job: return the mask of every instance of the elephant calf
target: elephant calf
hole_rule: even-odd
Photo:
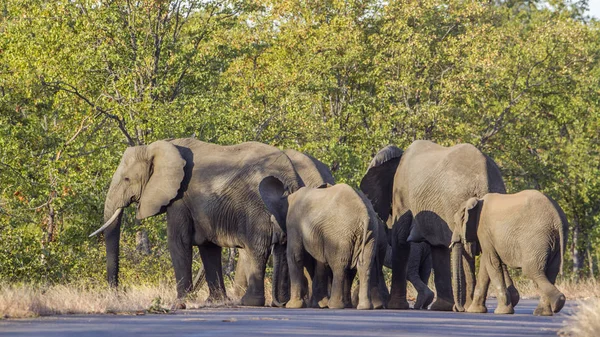
[[[371,282],[371,267],[374,262],[377,246],[378,230],[382,225],[367,198],[346,184],[326,185],[320,188],[303,187],[294,193],[287,195],[283,183],[274,177],[266,177],[259,186],[261,196],[268,210],[273,214],[272,221],[281,227],[287,236],[287,255],[290,278],[290,299],[286,305],[287,308],[300,308],[306,306],[302,294],[303,269],[307,252],[316,261],[318,270],[322,270],[329,266],[333,275],[330,297],[327,304],[329,308],[345,308],[344,287],[350,270],[357,269],[360,284],[358,309],[369,309],[373,307],[369,286]],[[318,287],[327,283],[317,277],[313,282],[313,297],[323,293]]]
[[[467,312],[483,313],[487,312],[485,302],[490,279],[497,292],[498,306],[494,313],[503,314],[514,314],[514,298],[507,290],[505,272],[505,266],[522,269],[524,275],[533,280],[541,293],[540,301],[533,315],[551,315],[561,310],[565,302],[565,297],[554,285],[557,275],[561,270],[568,225],[564,212],[553,200],[536,190],[527,190],[514,194],[503,194],[489,193],[480,199],[474,198],[467,200],[455,215],[455,228],[452,239],[453,274],[455,279],[454,286],[461,283],[456,280],[460,277],[462,246],[469,243],[478,242],[481,250],[480,267],[473,299]],[[455,302],[459,311],[463,310],[460,304],[460,291],[454,291]]]

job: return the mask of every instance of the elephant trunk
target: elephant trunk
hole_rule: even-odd
[[[273,248],[273,266],[272,289],[272,306],[277,307],[283,307],[290,300],[290,287],[289,274],[286,251],[287,248],[285,244],[276,243]]]
[[[463,246],[462,242],[453,242],[451,247],[452,247],[451,257],[452,273],[452,284],[453,294],[455,305],[454,310],[460,312],[464,312],[465,310],[462,303],[463,297],[465,290],[463,287],[463,274],[462,272],[463,268],[462,264]]]
[[[107,263],[107,278],[109,285],[115,289],[118,285],[120,234],[120,229],[123,211],[122,213],[123,208],[114,205],[107,200],[105,207],[104,216],[105,222],[104,228],[105,226],[104,233]]]

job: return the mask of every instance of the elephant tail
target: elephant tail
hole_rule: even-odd
[[[361,265],[364,264],[364,259],[365,249],[367,238],[368,233],[369,219],[365,219],[364,221],[363,219],[363,231],[361,247],[359,262]]]
[[[567,235],[568,226],[561,224],[561,228],[559,228],[559,236],[560,244],[559,242],[560,248],[560,265],[559,267],[560,275],[563,275],[564,254],[565,250],[565,242]]]

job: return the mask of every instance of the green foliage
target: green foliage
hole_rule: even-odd
[[[484,2],[424,0],[420,2],[360,0],[297,1],[293,0],[167,1],[79,1],[5,0],[0,7],[0,235],[0,279],[55,282],[87,278],[89,282],[105,282],[103,240],[86,236],[101,224],[105,189],[125,147],[167,138],[194,136],[202,140],[225,145],[252,140],[308,152],[330,166],[337,180],[357,186],[372,156],[389,142],[404,148],[416,139],[430,139],[446,146],[468,141],[492,156],[502,169],[510,192],[536,187],[556,199],[566,212],[574,235],[569,250],[576,264],[591,258],[592,264],[576,266],[576,272],[591,271],[600,254],[599,200],[600,38],[598,22],[583,18],[581,6],[571,1],[551,1],[549,6],[533,1],[504,1]],[[136,226],[130,210],[125,216],[122,239],[122,279],[125,283],[155,282],[173,275],[166,246],[164,217],[153,217]],[[142,228],[148,233],[152,247],[149,256],[136,250],[135,233]]]

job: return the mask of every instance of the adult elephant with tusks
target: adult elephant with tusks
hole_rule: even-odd
[[[107,274],[109,285],[116,287],[118,283],[120,225],[123,209],[134,202],[138,204],[137,218],[142,219],[166,212],[167,222],[167,239],[177,284],[178,308],[185,308],[184,298],[192,286],[192,247],[197,245],[205,269],[210,301],[218,301],[226,298],[221,265],[221,247],[237,247],[246,250],[248,287],[241,301],[241,305],[264,306],[264,273],[275,231],[281,230],[272,226],[269,213],[262,202],[258,189],[259,184],[266,176],[277,176],[291,192],[300,188],[300,181],[288,157],[277,148],[260,143],[252,142],[229,146],[216,145],[193,139],[186,138],[166,141],[157,141],[146,146],[137,146],[127,148],[117,169],[114,174],[106,197],[104,213],[105,224],[92,235],[104,232],[107,256]],[[285,257],[275,256],[275,260]],[[286,302],[285,297],[278,301]]]
[[[419,140],[414,142],[404,151],[394,146],[388,146],[379,151],[373,159],[360,185],[361,189],[373,203],[374,209],[391,230],[389,234],[392,247],[392,280],[390,297],[388,308],[409,309],[406,297],[407,264],[410,248],[409,242],[428,242],[431,246],[431,250],[437,298],[430,309],[448,311],[453,309],[454,303],[451,284],[450,253],[449,247],[454,227],[454,215],[464,201],[472,197],[481,197],[490,192],[505,193],[505,187],[499,169],[492,159],[470,144],[460,144],[450,147],[444,147],[427,140]],[[474,266],[474,244],[464,246],[463,256],[466,278],[466,303],[471,301],[474,288],[474,278],[470,271]]]

